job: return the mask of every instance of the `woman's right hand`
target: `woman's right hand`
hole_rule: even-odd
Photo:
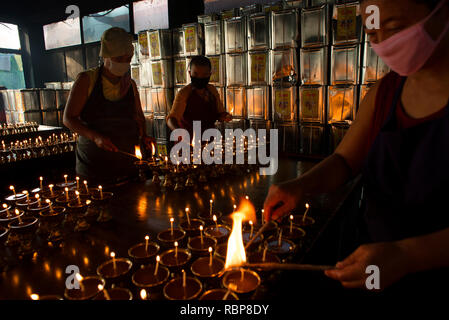
[[[93,139],[94,143],[100,148],[107,151],[116,152],[118,151],[118,148],[114,145],[110,139],[99,134],[96,134]]]
[[[264,217],[265,221],[278,220],[295,208],[302,199],[304,193],[301,185],[301,181],[297,179],[292,180],[277,184],[273,184],[270,188],[267,196],[264,203]]]

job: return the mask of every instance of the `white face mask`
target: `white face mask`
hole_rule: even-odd
[[[126,62],[124,63],[114,62],[109,58],[104,60],[104,64],[107,69],[113,74],[120,77],[124,75],[129,71],[130,67],[130,63]]]

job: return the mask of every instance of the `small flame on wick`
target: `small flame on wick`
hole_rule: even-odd
[[[137,146],[136,144],[135,149],[135,154],[136,158],[139,158],[137,159],[142,160],[142,155],[141,151],[140,146]]]

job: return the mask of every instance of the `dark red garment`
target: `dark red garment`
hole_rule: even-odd
[[[206,91],[210,100],[206,101],[204,97],[200,96],[196,90],[192,88],[192,92],[187,100],[185,111],[181,120],[181,127],[189,131],[190,137],[193,138],[193,121],[201,121],[201,134],[207,129],[215,127],[215,122],[218,118],[219,114],[217,108],[217,102],[215,97],[210,91]]]
[[[449,227],[449,204],[446,198],[449,193],[449,102],[443,110],[429,117],[417,120],[410,127],[410,121],[404,122],[398,114],[398,104],[401,109],[400,98],[406,78],[390,73],[380,86],[377,94],[374,130],[378,129],[381,119],[385,119],[374,139],[367,157],[363,171],[367,201],[365,219],[370,241],[391,241],[425,234]]]
[[[134,148],[139,142],[138,123],[136,119],[136,112],[134,92],[133,87],[129,86],[128,92],[118,101],[109,101],[104,97],[102,83],[102,65],[99,69],[97,79],[92,92],[87,101],[81,113],[80,118],[88,128],[109,138],[116,147],[120,150],[129,153],[134,154]],[[137,170],[134,164],[135,159],[120,153],[106,151],[97,147],[95,143],[84,136],[80,136],[77,141],[76,156],[76,174],[92,183],[104,184],[109,183],[113,184],[120,180],[124,180],[137,174]]]
[[[449,204],[447,200],[449,189],[449,102],[442,111],[418,121],[410,121],[401,114],[400,98],[406,78],[390,73],[380,85],[376,100],[376,110],[372,142],[363,170],[365,202],[358,230],[359,244],[373,242],[391,242],[432,233],[449,228]],[[394,297],[441,292],[449,286],[448,268],[441,268],[407,275],[383,292],[386,296]]]
[[[367,154],[371,146],[385,121],[386,121],[388,115],[391,108],[391,104],[394,97],[395,91],[400,85],[404,78],[393,72],[389,72],[382,80],[380,84],[376,95],[374,115],[374,119],[373,123],[366,146],[365,154]],[[398,99],[395,112],[398,122],[398,126],[401,128],[409,128],[424,122],[444,116],[445,108],[442,109],[424,118],[416,119],[412,118],[405,113],[400,99]]]

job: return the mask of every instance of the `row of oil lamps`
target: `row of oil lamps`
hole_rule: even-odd
[[[59,135],[53,134],[44,140],[40,136],[33,141],[31,138],[22,141],[10,142],[10,144],[6,144],[3,140],[0,147],[0,164],[15,162],[28,159],[45,157],[74,151],[77,135],[64,133]]]
[[[40,186],[29,192],[27,190],[17,193],[14,186],[10,186],[12,194],[6,197],[0,209],[0,241],[9,247],[16,248],[19,255],[29,254],[33,253],[33,240],[37,234],[51,242],[61,241],[66,233],[73,231],[86,231],[94,221],[105,222],[110,220],[107,204],[112,197],[113,193],[104,191],[102,187],[94,188],[89,187],[87,181],[81,182],[78,177],[73,181],[68,181],[68,176],[64,174],[64,181],[55,185],[51,184],[47,186],[43,186],[43,177],[39,178]]]
[[[191,152],[190,164],[185,164],[187,159],[183,162],[174,163],[169,160],[166,155],[163,160],[162,154],[157,157],[153,156],[148,160],[142,160],[142,156],[140,151],[140,147],[136,146],[135,154],[138,160],[135,164],[139,172],[139,180],[146,181],[148,177],[148,173],[152,175],[152,179],[153,185],[160,187],[165,191],[180,191],[210,182],[212,180],[229,175],[238,176],[249,173],[258,169],[258,165],[245,162],[245,164],[213,164],[207,165],[194,163],[194,156]],[[245,145],[245,155],[249,150]]]
[[[155,241],[150,241],[149,235],[145,236],[145,241],[131,246],[127,253],[128,257],[117,257],[114,252],[109,253],[111,258],[97,267],[97,275],[87,276],[76,275],[79,285],[78,289],[65,289],[64,298],[71,300],[129,300],[133,299],[154,300],[164,299],[173,300],[229,300],[250,299],[255,296],[258,289],[273,273],[251,268],[241,267],[226,268],[228,245],[232,243],[230,237],[233,224],[232,215],[222,216],[221,212],[212,210],[213,200],[210,200],[210,210],[193,216],[187,207],[185,218],[176,228],[174,219],[170,217],[170,228],[159,232]],[[263,233],[246,249],[247,261],[251,263],[278,263],[290,259],[301,246],[307,231],[316,221],[308,215],[309,208],[307,204],[305,213],[291,216],[279,222],[271,221]],[[241,228],[243,243],[248,244],[263,223],[248,221]],[[40,296],[36,293],[31,295],[31,299],[63,299],[57,295]]]
[[[23,123],[18,123],[14,124],[8,123],[0,124],[0,136],[6,136],[11,135],[38,131],[39,126],[40,125],[35,122],[27,122]]]

